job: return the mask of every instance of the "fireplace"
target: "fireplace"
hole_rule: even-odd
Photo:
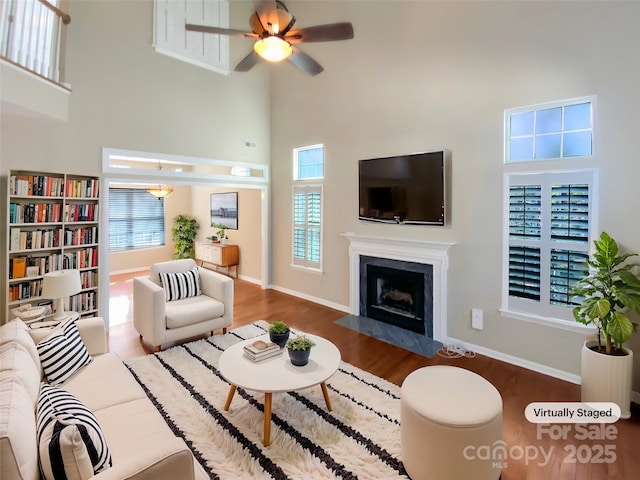
[[[378,320],[410,330],[418,333],[425,334],[424,310],[424,274],[418,272],[404,271],[395,268],[366,264],[367,274],[366,316]]]
[[[349,270],[350,278],[349,301],[349,313],[356,318],[367,317],[367,270],[363,265],[370,264],[403,270],[407,272],[421,272],[424,276],[424,311],[423,318],[425,329],[424,336],[412,331],[395,327],[374,319],[371,323],[388,326],[394,330],[404,332],[411,337],[429,338],[440,342],[447,338],[447,274],[449,258],[448,251],[456,242],[438,242],[396,237],[378,237],[347,232],[342,234],[349,242]],[[414,342],[421,344],[434,342]],[[377,331],[381,330],[373,327]]]
[[[360,315],[392,325],[433,338],[433,269],[431,265],[369,256],[360,256]]]

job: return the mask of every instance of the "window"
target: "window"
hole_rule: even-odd
[[[507,110],[505,114],[505,163],[589,156],[593,155],[593,106],[595,102],[595,97],[585,97],[578,99],[556,102],[543,105]]]
[[[293,261],[294,265],[319,269],[321,260],[321,230],[322,208],[322,186],[294,186],[293,211]]]
[[[294,149],[294,180],[320,179],[324,177],[324,152],[323,145],[316,145],[312,146],[304,147]]]
[[[322,236],[321,232],[322,220],[322,186],[305,184],[304,180],[324,178],[324,155],[323,144],[293,149],[294,159],[294,179],[296,183],[293,189],[293,265],[317,270],[321,270]]]
[[[157,199],[144,189],[126,188],[109,188],[109,247],[111,252],[161,246],[165,244],[165,218],[164,199]]]
[[[524,313],[561,320],[573,321],[571,308],[579,302],[570,296],[570,289],[585,273],[594,230],[595,174],[593,170],[568,172],[520,173],[507,174],[506,202],[508,227],[506,234],[505,287],[503,306],[507,311]]]

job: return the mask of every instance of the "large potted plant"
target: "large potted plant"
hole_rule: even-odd
[[[640,313],[640,278],[633,272],[637,265],[626,261],[631,257],[639,255],[635,253],[620,254],[617,242],[606,233],[602,232],[599,240],[594,241],[595,251],[587,262],[589,269],[588,274],[573,286],[571,294],[582,299],[581,304],[573,309],[574,318],[581,323],[595,326],[598,330],[597,339],[585,342],[582,351],[581,373],[582,377],[581,397],[583,402],[615,402],[620,406],[622,418],[629,418],[632,374],[633,352],[623,345],[637,329],[637,324],[632,322],[627,314],[630,310]]]
[[[174,243],[174,253],[173,258],[176,259],[195,258],[195,240],[199,226],[196,219],[186,214],[179,214],[174,220],[172,228],[172,236]]]

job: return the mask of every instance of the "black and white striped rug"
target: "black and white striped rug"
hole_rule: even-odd
[[[194,455],[212,479],[356,479],[383,479],[408,478],[400,459],[400,387],[344,362],[336,374],[326,381],[334,410],[328,413],[320,388],[316,387],[297,392],[273,394],[271,446],[263,447],[263,394],[238,389],[228,413],[223,410],[229,386],[217,369],[219,356],[225,348],[242,340],[266,333],[269,324],[264,320],[241,327],[224,334],[174,347],[155,354],[128,360],[127,364],[176,435],[182,437],[193,451]]]

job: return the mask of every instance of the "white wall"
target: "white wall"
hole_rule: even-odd
[[[286,64],[273,69],[272,198],[273,266],[273,284],[342,305],[348,305],[348,244],[339,234],[348,231],[371,235],[457,242],[450,250],[448,335],[490,350],[572,374],[579,374],[582,335],[502,317],[498,311],[501,305],[503,139],[503,115],[506,108],[595,94],[598,98],[596,159],[586,164],[600,167],[600,227],[619,240],[623,248],[640,252],[640,232],[637,222],[640,135],[640,62],[637,51],[640,40],[640,5],[636,2],[486,2],[356,1],[332,2],[329,9],[323,1],[288,1],[287,5],[296,15],[299,27],[346,20],[354,24],[355,40],[300,46],[327,69],[313,78]],[[405,226],[371,224],[357,220],[357,165],[358,159],[444,148],[452,151],[452,225],[445,227]],[[325,144],[324,237],[324,275],[318,276],[291,269],[291,148],[317,143]],[[470,329],[470,309],[477,306],[485,311],[484,331]],[[636,368],[635,390],[640,390],[640,368]]]
[[[4,205],[7,171],[15,168],[96,175],[101,172],[102,147],[268,164],[270,151],[270,127],[269,78],[266,70],[257,68],[250,73],[222,75],[155,53],[152,46],[153,0],[112,1],[108,0],[70,0],[68,10],[72,20],[68,27],[65,80],[72,84],[66,121],[6,104],[12,100],[3,97],[0,115],[0,174],[3,178],[0,193]],[[231,24],[244,26],[252,9],[252,2],[232,2]],[[252,44],[241,38],[231,46],[232,62],[244,56]],[[249,139],[257,144],[256,149],[245,149],[243,139]],[[6,283],[2,274],[0,289]]]

